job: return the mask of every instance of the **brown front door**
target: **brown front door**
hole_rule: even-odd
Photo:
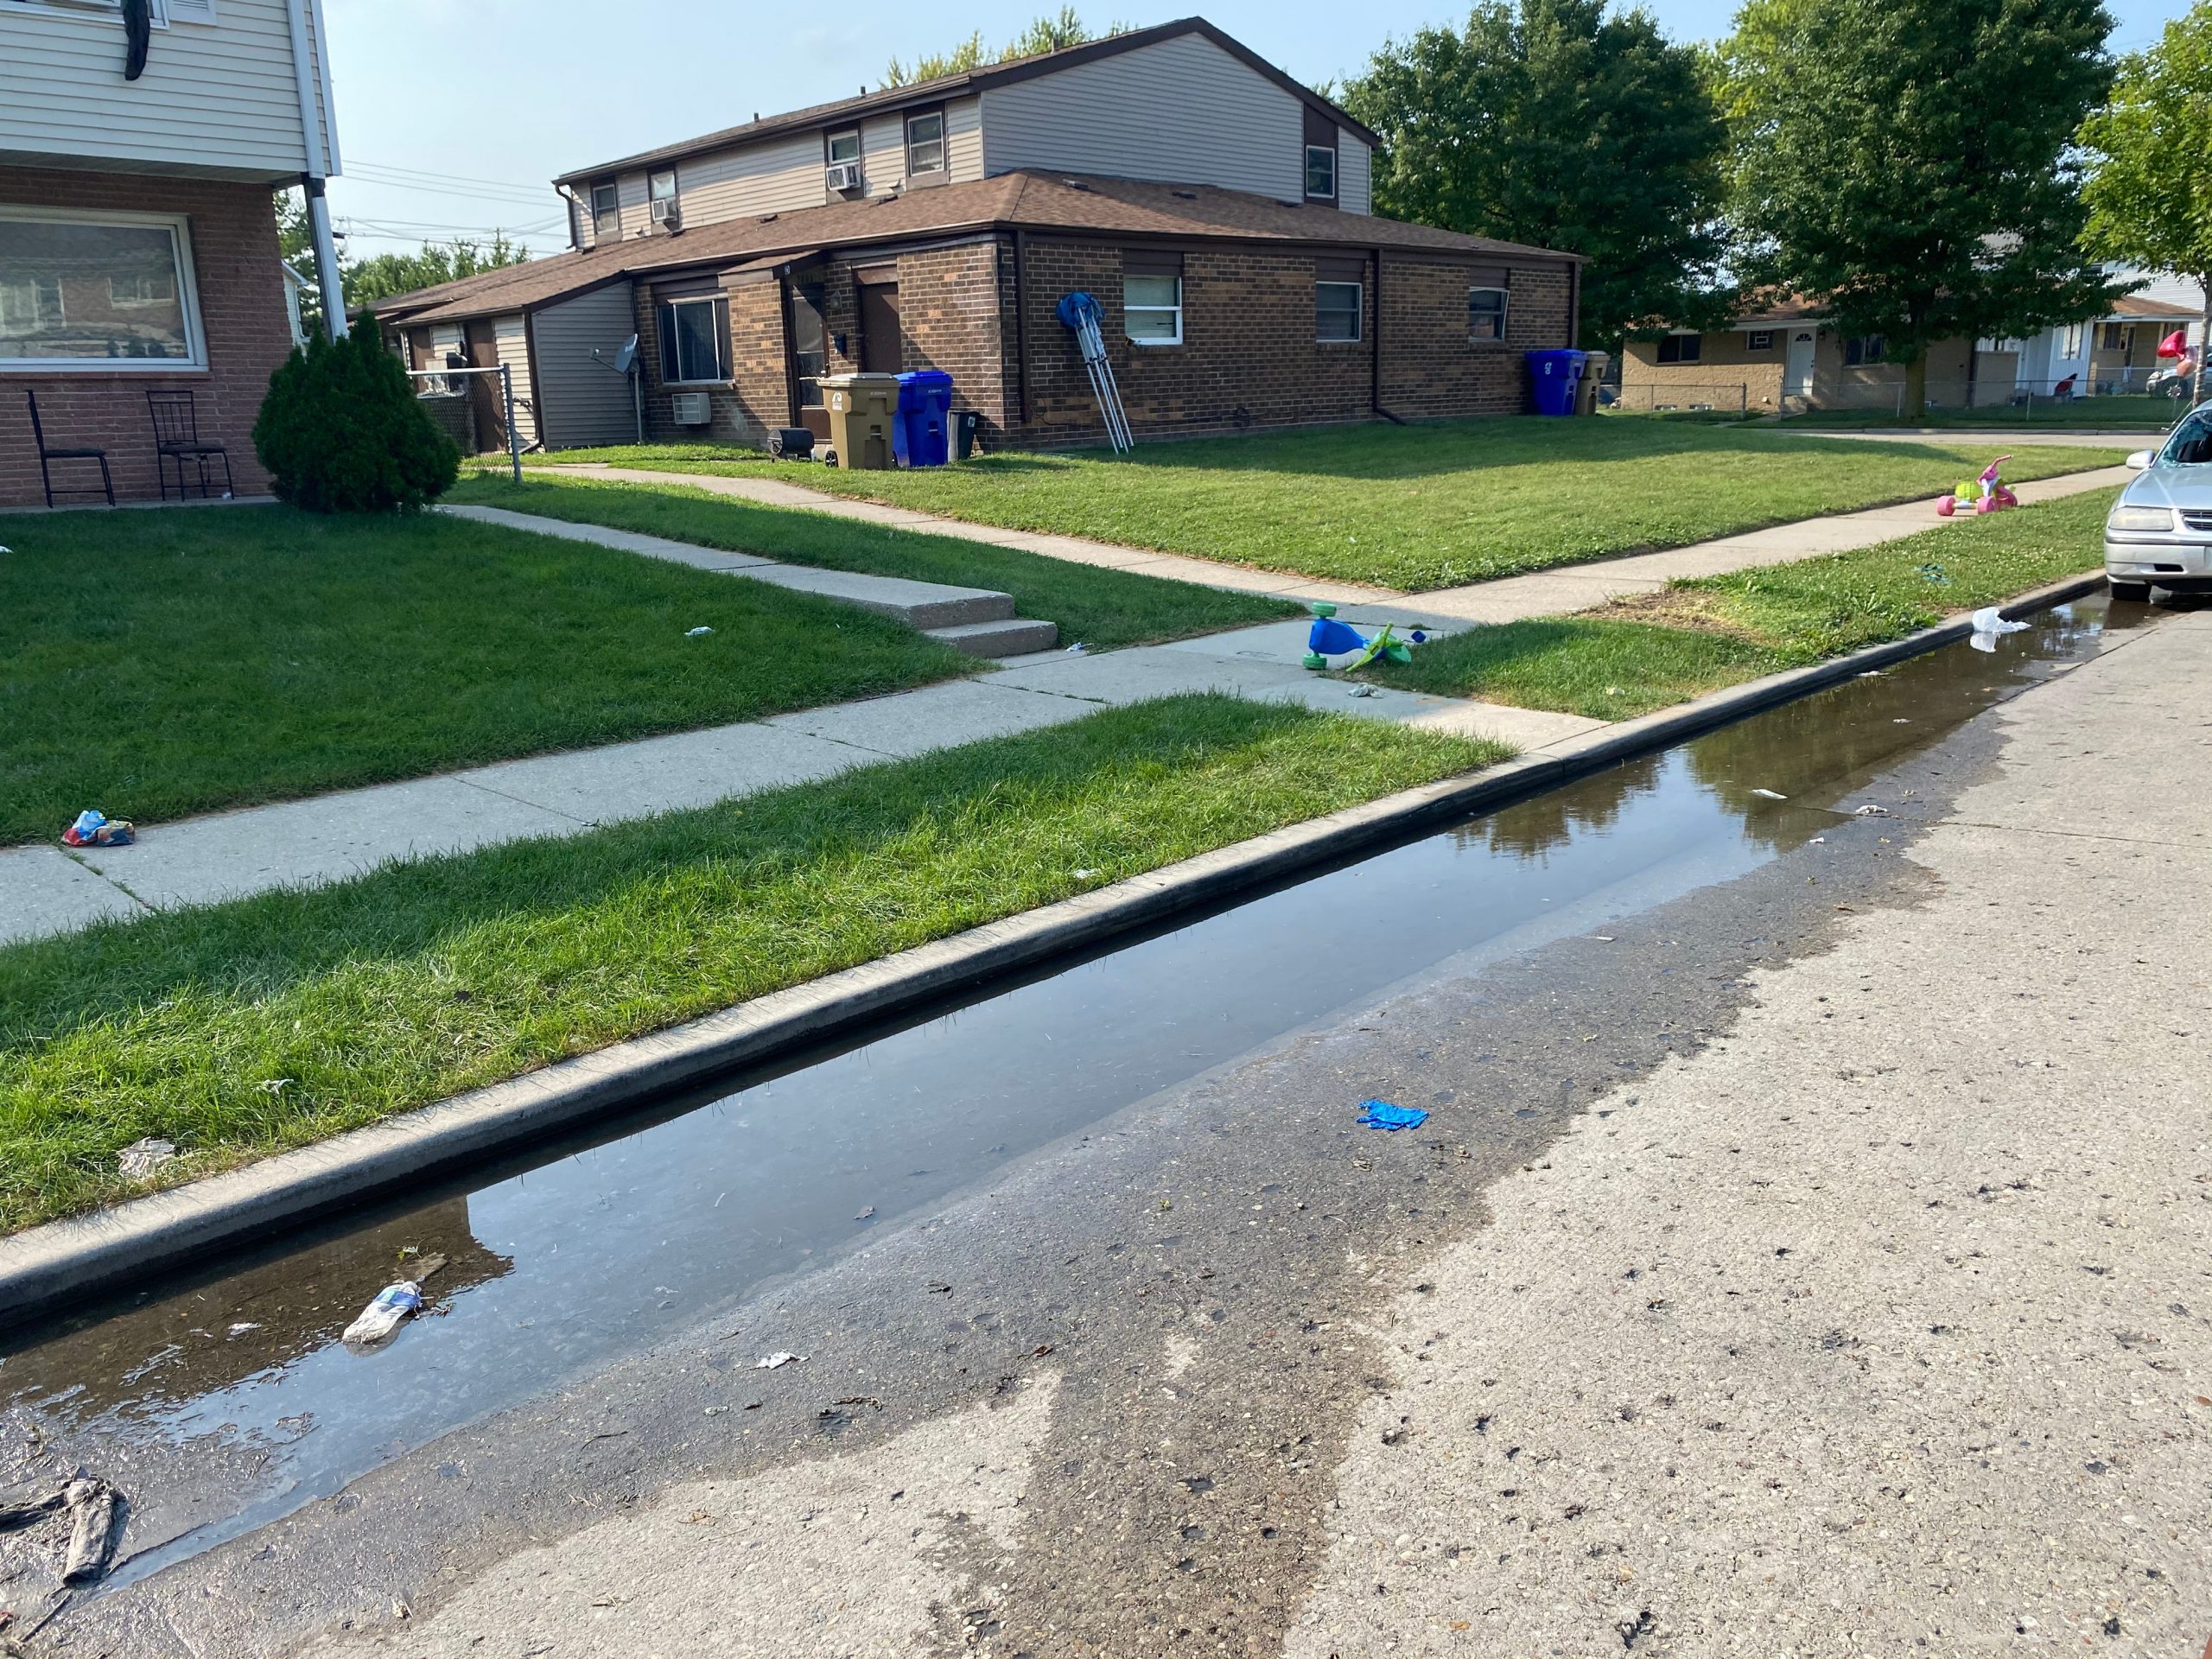
[[[896,283],[862,285],[858,290],[861,333],[860,365],[862,372],[896,373],[903,372],[903,342],[900,329],[898,288]]]
[[[485,452],[503,451],[509,446],[505,423],[505,402],[500,377],[494,375],[475,375],[468,378],[479,449]],[[480,368],[496,368],[499,363],[496,324],[488,319],[471,321],[465,325],[465,336],[470,365]]]

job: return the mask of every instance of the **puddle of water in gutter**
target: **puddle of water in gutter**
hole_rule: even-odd
[[[610,1129],[601,1141],[453,1187],[421,1206],[340,1222],[189,1287],[167,1286],[0,1349],[0,1406],[9,1420],[129,1483],[128,1468],[202,1491],[170,1513],[142,1512],[123,1582],[261,1524],[445,1432],[627,1354],[972,1183],[1009,1160],[1444,963],[1459,970],[1625,916],[1747,871],[1834,826],[1869,780],[2004,697],[2095,653],[2102,634],[2144,614],[2098,600],[2049,613],[1987,655],[1957,645],[1770,711],[1689,742],[879,1035]],[[336,1343],[340,1329],[401,1267],[408,1245],[452,1262],[429,1285],[430,1308],[382,1352],[359,1357]],[[178,1472],[223,1469],[216,1492]]]

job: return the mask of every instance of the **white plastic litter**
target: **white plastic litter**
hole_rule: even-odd
[[[763,1357],[756,1363],[755,1369],[775,1370],[793,1363],[804,1363],[806,1357],[786,1351],[779,1351]]]
[[[2024,631],[2029,627],[2028,623],[2005,619],[1998,607],[1991,606],[1974,612],[1971,620],[1973,632],[1979,634],[2001,635]]]
[[[118,1154],[119,1172],[125,1179],[135,1180],[146,1179],[177,1156],[177,1149],[174,1143],[164,1139],[148,1137],[123,1148]]]
[[[1877,804],[1869,803],[1859,805],[1855,810],[1855,816],[1866,817],[1888,817],[1892,816],[1888,809]]]
[[[251,1322],[238,1322],[232,1325],[228,1329],[227,1337],[232,1339],[261,1329],[261,1324]]]
[[[371,1347],[389,1338],[400,1324],[417,1312],[423,1303],[420,1281],[408,1281],[395,1283],[385,1288],[343,1332],[342,1341],[350,1347]]]
[[[1078,641],[1065,647],[1063,654],[1079,655],[1089,654],[1090,649],[1087,642]]]
[[[1080,880],[1088,880],[1096,876],[1101,873],[1097,868],[1084,868],[1074,870],[1072,874],[1075,878]]]
[[[1371,697],[1376,695],[1376,689],[1370,684],[1362,683],[1352,686],[1350,690],[1349,696],[1357,698]]]
[[[1750,791],[1754,795],[1771,800],[1784,801],[1789,798],[1786,795],[1765,787],[1755,787]]]
[[[709,626],[699,626],[686,631],[686,638],[696,638],[711,634],[715,631]]]

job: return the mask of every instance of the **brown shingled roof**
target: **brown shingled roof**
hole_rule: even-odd
[[[587,251],[566,253],[375,302],[372,308],[385,321],[414,325],[525,309],[618,277],[912,239],[918,237],[1005,229],[1097,234],[1115,238],[1203,238],[1464,255],[1579,261],[1579,256],[1315,206],[1298,206],[1210,186],[1160,184],[1081,175],[1018,171],[984,180],[701,226],[677,233],[633,238]]]
[[[2180,322],[2194,321],[2202,315],[2198,308],[2171,302],[2156,300],[2139,295],[2127,295],[2114,302],[2108,317],[2110,321],[2171,321]]]
[[[1378,136],[1344,111],[1200,17],[1192,16],[1047,52],[1003,60],[963,72],[778,114],[559,175],[554,181],[556,187],[649,167],[683,156],[914,104],[937,102],[953,92],[974,91],[1060,70],[1092,59],[1114,55],[1185,34],[1199,34],[1372,145],[1380,143]]]

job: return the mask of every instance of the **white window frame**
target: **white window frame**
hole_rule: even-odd
[[[1471,284],[1468,289],[1467,337],[1471,344],[1504,344],[1510,324],[1510,288],[1486,283]],[[1500,296],[1501,302],[1497,311],[1497,333],[1491,336],[1477,336],[1472,329],[1473,298],[1478,294],[1495,294]]]
[[[1304,194],[1308,200],[1336,200],[1338,193],[1338,155],[1335,147],[1331,145],[1306,144],[1305,150]],[[1316,191],[1313,187],[1313,168],[1317,156],[1325,156],[1328,162],[1329,188],[1325,191]]]
[[[621,232],[620,192],[619,180],[591,184],[587,187],[588,210],[594,241],[610,233],[601,226],[601,218],[611,217],[613,222],[612,234],[619,238]],[[603,190],[612,193],[613,205],[609,213],[602,214],[598,205],[599,194]]]
[[[1363,338],[1364,289],[1363,282],[1321,279],[1316,279],[1316,343],[1328,345],[1360,343]],[[1349,335],[1329,336],[1321,333],[1319,326],[1319,289],[1350,289],[1355,296],[1351,314],[1352,331]]]
[[[947,131],[944,111],[941,109],[921,111],[906,118],[903,125],[906,175],[910,177],[924,177],[942,175],[948,171]],[[917,124],[934,120],[937,124],[937,133],[934,141],[937,150],[936,165],[929,167],[918,167],[915,162],[916,142],[914,130]]]
[[[663,223],[668,218],[678,213],[679,189],[677,169],[672,168],[648,173],[648,219],[651,223]],[[664,180],[667,187],[664,195],[659,188]],[[668,207],[664,212],[659,205],[664,200]]]
[[[862,161],[861,135],[858,127],[830,132],[827,135],[824,151],[826,165],[853,164],[856,166]],[[848,156],[841,156],[836,152],[839,143],[850,140],[852,152]]]
[[[2063,326],[2060,335],[2059,357],[2069,360],[2082,355],[2084,340],[2084,325],[2077,322]]]
[[[1141,273],[1135,276],[1125,275],[1123,278],[1123,303],[1124,334],[1132,345],[1143,348],[1179,346],[1184,341],[1184,278],[1179,273],[1173,276],[1154,273]],[[1171,281],[1175,284],[1174,302],[1172,306],[1131,306],[1128,301],[1128,284],[1132,281]],[[1173,330],[1172,338],[1139,338],[1128,333],[1128,320],[1132,311],[1147,315],[1166,314],[1173,316]]]
[[[1762,352],[1773,350],[1776,331],[1771,329],[1745,330],[1746,339],[1746,352]]]
[[[186,356],[154,359],[0,359],[0,373],[175,374],[207,372],[208,361],[197,292],[188,215],[105,210],[93,213],[0,204],[0,221],[56,223],[83,226],[165,228],[171,232],[180,305],[188,348]]]
[[[25,10],[66,16],[82,16],[89,13],[111,16],[120,21],[121,0],[0,0]],[[178,0],[178,10],[184,14],[175,21],[212,23],[215,21],[213,0]],[[163,29],[169,28],[171,0],[149,0],[150,25]]]

